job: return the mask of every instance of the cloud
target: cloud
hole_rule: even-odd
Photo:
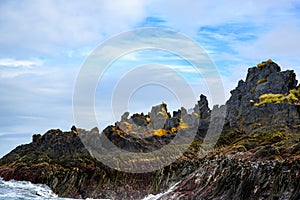
[[[0,10],[0,19],[1,23],[0,30],[1,34],[0,43],[3,46],[16,46],[46,53],[57,54],[56,50],[60,48],[73,48],[98,42],[109,36],[131,28],[140,21],[142,21],[146,14],[144,5],[146,1],[140,0],[134,0],[124,1],[120,0],[112,1],[99,1],[95,0],[87,1],[75,1],[71,3],[65,0],[59,1],[46,0],[42,1],[34,0],[29,4],[23,1],[14,1],[1,1]]]
[[[35,59],[24,60],[20,60],[8,58],[2,58],[4,59],[0,59],[0,78],[12,78],[26,74],[38,75],[42,75],[50,71],[47,69],[43,68],[44,61],[34,58]]]
[[[0,67],[28,67],[39,66],[43,65],[43,61],[38,59],[26,60],[19,60],[7,58],[5,59],[0,59]]]
[[[289,9],[294,8],[294,4],[298,1],[292,0],[285,1],[281,0],[274,2],[267,0],[263,0],[259,2],[252,0],[240,4],[240,1],[236,0],[228,1],[224,0],[212,1],[197,1],[189,0],[185,1],[179,0],[167,0],[162,3],[157,3],[161,1],[156,0],[150,7],[155,10],[155,14],[160,16],[164,20],[165,20],[170,27],[180,30],[186,33],[196,32],[200,26],[214,26],[226,23],[239,22],[254,23],[252,22],[263,24],[274,20],[273,17],[279,13],[282,15],[289,13]]]
[[[8,153],[13,149],[21,144],[25,142],[29,142],[28,143],[31,141],[31,137],[27,134],[18,134],[9,133],[5,134],[0,134],[1,147],[0,152],[0,157],[1,157]]]
[[[227,99],[230,95],[229,91],[235,87],[239,79],[245,78],[248,66],[254,66],[257,62],[271,58],[286,68],[290,67],[300,73],[299,44],[300,23],[299,4],[297,0],[280,0],[276,1],[262,0],[258,2],[253,0],[241,3],[237,0],[228,1],[222,0],[213,1],[175,0],[130,0],[126,1],[120,0],[111,1],[105,0],[75,1],[71,3],[66,0],[55,1],[51,0],[32,0],[29,5],[26,1],[0,1],[0,112],[0,134],[10,134],[13,139],[17,137],[14,133],[25,133],[29,138],[32,133],[38,132],[42,133],[50,128],[57,128],[68,129],[73,122],[72,109],[72,92],[76,77],[85,58],[102,42],[122,32],[137,28],[148,27],[162,27],[180,31],[203,47],[215,64],[222,79],[206,76],[208,84],[213,84],[221,80],[225,89]],[[109,87],[95,95],[100,104],[104,97],[110,95],[122,74],[128,72],[128,66],[139,66],[151,63],[157,63],[174,70],[188,80],[196,96],[202,93],[208,95],[209,102],[213,102],[209,89],[203,79],[195,76],[194,69],[190,68],[190,64],[171,52],[155,51],[142,52],[132,52],[119,59],[113,68],[108,68],[103,80]],[[148,111],[152,103],[159,103],[161,99],[154,95],[163,96],[165,89],[145,86],[133,94],[129,107],[132,111]],[[144,77],[151,75],[155,80],[166,79],[172,87],[178,87],[173,74],[160,69],[148,74],[139,73],[135,78],[128,80],[127,84],[132,84],[136,81],[142,81]],[[115,52],[126,50],[138,42],[133,37],[121,44],[115,43],[108,47],[103,59],[111,59],[109,51]],[[170,37],[165,39],[170,45],[164,48],[180,48],[181,52],[186,50],[184,41]],[[113,124],[111,109],[104,108],[99,119],[103,125]],[[203,60],[203,53],[193,48],[190,53],[195,54],[194,60]],[[170,99],[168,103],[178,105],[173,96],[166,93],[165,97]],[[209,67],[201,70],[203,74],[210,72]],[[189,105],[193,105],[196,99],[189,99]],[[2,140],[1,145],[7,141],[16,144],[10,140]],[[143,96],[145,90],[150,92]],[[86,82],[91,78],[87,76]],[[95,75],[95,70],[90,73]]]

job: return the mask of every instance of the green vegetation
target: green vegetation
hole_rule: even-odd
[[[287,97],[288,103],[291,104],[299,104],[300,102],[299,103],[300,95],[300,88],[296,89],[294,89],[290,90],[290,92]]]
[[[296,89],[293,89],[288,92],[290,93],[286,95],[282,94],[274,94],[270,93],[268,94],[264,94],[259,97],[259,103],[255,103],[254,106],[258,106],[263,105],[269,103],[273,103],[278,104],[282,103],[295,104],[300,104],[300,88]]]
[[[271,159],[282,159],[288,157],[293,157],[290,155],[294,155],[297,157],[296,153],[300,151],[300,146],[298,142],[300,138],[299,132],[294,132],[290,130],[282,129],[278,128],[274,128],[274,130],[265,129],[261,129],[253,132],[249,134],[244,134],[241,132],[231,130],[221,135],[217,143],[217,147],[219,148],[221,152],[227,153],[232,152],[249,152],[249,158],[251,157],[254,159],[264,160]]]
[[[286,101],[286,97],[282,94],[275,94],[269,93],[271,94],[264,94],[259,97],[259,103],[255,103],[254,106],[258,106],[263,105],[269,103],[276,103],[274,104],[284,103]]]

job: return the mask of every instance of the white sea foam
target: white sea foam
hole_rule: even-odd
[[[5,181],[4,182],[2,178],[0,178],[0,198],[1,200],[12,199],[16,199],[30,200],[32,199],[36,200],[53,199],[59,199],[58,197],[48,186],[40,184],[34,184],[30,182],[24,181],[17,181],[13,180],[9,181]]]
[[[168,194],[174,190],[174,188],[181,182],[178,182],[172,186],[165,192],[154,195],[152,194],[147,195],[143,200],[157,200],[164,195]]]

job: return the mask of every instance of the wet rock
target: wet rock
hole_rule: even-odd
[[[164,195],[160,199],[164,200],[167,199],[298,199],[300,195],[298,188],[300,187],[300,177],[298,173],[299,167],[299,162],[281,162],[277,161],[251,162],[236,160],[237,159],[221,158],[207,159],[202,161],[197,171],[189,175],[175,187],[172,191]]]

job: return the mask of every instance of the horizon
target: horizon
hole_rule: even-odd
[[[78,1],[71,4],[67,1],[35,1],[30,4],[17,1],[4,1],[0,3],[0,80],[2,97],[0,101],[1,121],[0,131],[1,145],[0,157],[13,150],[16,146],[30,142],[33,134],[38,133],[42,134],[51,129],[69,130],[74,123],[72,102],[74,87],[79,71],[88,57],[98,46],[112,37],[124,32],[139,28],[154,27],[174,30],[190,38],[206,51],[219,72],[223,82],[226,101],[230,96],[230,91],[236,87],[239,80],[246,78],[247,68],[255,66],[259,62],[271,59],[279,65],[282,70],[293,69],[298,76],[300,74],[299,41],[300,27],[300,3],[295,0],[270,2],[266,0],[258,3],[252,0],[240,6],[240,2],[236,0],[231,2],[219,1],[218,6],[208,0],[198,2],[190,1],[164,1],[164,4],[156,0],[111,1]],[[133,92],[127,102],[127,107],[130,114],[150,111],[152,105],[158,104],[163,101],[167,103],[169,111],[177,110],[182,106],[188,108],[193,108],[202,93],[208,98],[210,109],[215,104],[222,104],[222,102],[212,102],[209,91],[199,74],[192,70],[192,66],[181,58],[169,52],[154,50],[138,52],[131,52],[121,57],[113,63],[97,86],[95,97],[95,109],[102,112],[96,115],[101,121],[100,130],[120,119],[120,116],[112,116],[110,112],[104,108],[108,104],[104,101],[110,94],[121,77],[149,63],[166,66],[174,70],[189,83],[196,97],[184,105],[179,104],[178,97],[166,88],[155,85],[146,85],[138,88]],[[163,69],[158,67],[155,72],[163,79]],[[141,81],[145,77],[137,76]],[[101,89],[101,85],[110,86]],[[88,129],[93,127],[78,127]]]

